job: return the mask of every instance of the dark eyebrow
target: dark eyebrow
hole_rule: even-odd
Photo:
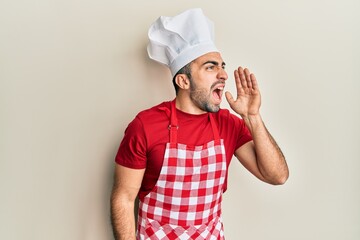
[[[208,64],[210,63],[215,65],[218,66],[220,65],[219,62],[210,60],[208,62],[207,60],[204,64],[203,62],[203,65]],[[225,67],[226,65],[225,61],[224,63],[223,61],[221,64],[222,67]]]

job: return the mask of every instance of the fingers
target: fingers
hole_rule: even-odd
[[[235,82],[237,90],[238,96],[239,94],[244,92],[243,86],[245,82],[244,83],[244,78],[240,75],[240,71],[239,70],[235,70],[234,72]]]
[[[251,75],[249,70],[246,68],[245,67],[244,74],[245,72],[245,76],[247,87],[248,88],[252,89],[250,88],[252,88],[252,84],[250,75]]]
[[[238,92],[244,91],[246,92],[257,89],[257,82],[254,74],[251,73],[247,68],[243,69],[244,68],[240,67],[238,69],[234,71],[235,80]]]
[[[258,90],[258,84],[256,78],[254,74],[251,74],[250,76],[252,85],[252,89],[254,90]]]

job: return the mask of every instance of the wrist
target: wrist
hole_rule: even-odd
[[[258,126],[263,125],[263,123],[260,113],[253,115],[241,115],[241,117],[244,121],[250,131],[254,130]]]

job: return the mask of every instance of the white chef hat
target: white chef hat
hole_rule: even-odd
[[[219,52],[214,44],[214,30],[213,23],[205,16],[200,8],[187,10],[176,16],[172,17],[161,16],[152,24],[148,32],[149,39],[150,41],[147,48],[148,54],[151,59],[166,65],[170,68],[173,77],[180,69],[193,60],[209,52]]]

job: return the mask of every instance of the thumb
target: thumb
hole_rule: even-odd
[[[235,102],[234,101],[233,97],[231,93],[227,91],[226,93],[225,91],[225,95],[227,100],[230,105],[231,105]]]

